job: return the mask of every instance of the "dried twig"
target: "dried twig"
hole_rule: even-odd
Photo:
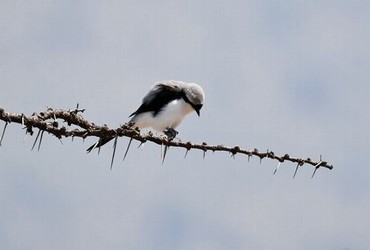
[[[35,113],[30,116],[26,116],[22,114],[12,113],[6,112],[0,108],[0,120],[2,120],[7,124],[11,122],[22,124],[26,129],[27,133],[32,135],[34,127],[41,131],[41,137],[44,132],[54,135],[59,139],[66,137],[79,137],[84,139],[91,136],[98,137],[102,139],[112,139],[120,137],[129,137],[130,141],[124,157],[126,156],[132,140],[136,140],[142,143],[149,141],[156,144],[165,146],[165,149],[162,161],[164,161],[165,155],[169,147],[176,147],[186,149],[185,158],[187,153],[191,149],[203,150],[203,158],[207,151],[220,151],[229,152],[233,157],[237,154],[243,154],[248,156],[248,162],[250,157],[255,156],[261,160],[267,158],[277,160],[279,164],[274,173],[276,172],[282,162],[288,161],[298,164],[294,174],[294,178],[299,167],[305,164],[313,166],[314,170],[313,177],[318,168],[322,168],[333,169],[333,166],[322,160],[321,157],[319,162],[314,161],[309,158],[304,159],[292,157],[288,154],[277,156],[273,151],[260,152],[256,149],[250,150],[243,149],[238,146],[230,147],[219,145],[209,145],[205,142],[198,144],[169,139],[165,136],[155,136],[151,133],[144,135],[137,129],[132,128],[129,124],[125,124],[116,129],[112,129],[106,126],[100,126],[90,122],[80,115],[84,110],[77,107],[75,110],[65,110],[48,108],[45,112]],[[65,126],[59,127],[58,119],[67,124]],[[116,140],[115,141],[111,165],[112,167],[116,145]],[[41,142],[40,137],[38,148],[40,148]],[[1,138],[4,136],[6,124]],[[33,144],[36,144],[38,137]],[[75,128],[70,127],[74,125]]]

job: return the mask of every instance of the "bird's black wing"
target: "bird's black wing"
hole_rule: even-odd
[[[148,94],[143,98],[143,102],[139,108],[134,112],[129,117],[142,113],[147,112],[153,112],[154,116],[158,114],[165,105],[174,100],[179,99],[184,95],[182,88],[180,86],[172,84],[168,84],[162,83],[164,84],[158,84],[152,88]]]

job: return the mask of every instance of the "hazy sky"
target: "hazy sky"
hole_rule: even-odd
[[[2,0],[0,6],[0,107],[7,111],[30,114],[44,110],[48,107],[70,109],[78,104],[87,111],[83,115],[95,123],[115,127],[128,121],[128,116],[140,105],[142,97],[156,81],[172,79],[197,82],[205,89],[206,99],[200,119],[193,112],[178,128],[181,141],[238,146],[248,149],[271,150],[277,153],[318,160],[320,156],[335,166],[334,170],[320,169],[311,180],[312,166],[304,165],[293,180],[295,164],[283,163],[277,175],[272,175],[278,162],[253,158],[248,162],[247,157],[237,155],[234,160],[226,153],[207,153],[203,161],[202,152],[191,151],[184,160],[184,150],[171,148],[163,165],[160,158],[161,147],[147,143],[142,150],[133,145],[125,163],[121,161],[128,140],[121,137],[113,170],[109,170],[112,145],[105,146],[100,153],[85,154],[85,149],[96,140],[63,139],[61,144],[55,137],[45,135],[40,151],[30,151],[34,140],[17,124],[9,124],[0,152],[0,249],[336,249],[368,249],[370,245],[370,167],[368,162],[370,115],[369,95],[370,91],[370,1],[364,1],[146,1],[46,1]]]

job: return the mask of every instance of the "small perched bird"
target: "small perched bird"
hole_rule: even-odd
[[[186,115],[194,111],[200,116],[200,111],[202,107],[205,97],[203,89],[197,83],[188,83],[181,81],[169,80],[171,81],[160,81],[155,84],[143,99],[141,106],[128,117],[132,117],[129,122],[134,128],[138,127],[140,129],[150,127],[158,131],[163,132],[171,139],[175,138],[178,133],[175,129],[181,122]],[[88,152],[109,142],[112,138],[102,139],[87,149]]]

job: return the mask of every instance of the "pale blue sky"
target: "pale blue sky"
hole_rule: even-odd
[[[304,166],[293,181],[294,164],[284,163],[276,176],[272,174],[278,162],[257,160],[239,156],[234,160],[224,153],[208,153],[203,161],[201,152],[191,151],[184,161],[184,151],[171,148],[163,167],[160,158],[160,147],[146,143],[144,149],[132,148],[125,162],[121,161],[128,139],[120,139],[114,169],[109,171],[111,144],[99,154],[86,154],[85,149],[96,140],[63,140],[63,145],[52,136],[45,136],[40,152],[30,152],[34,138],[24,136],[24,131],[17,124],[9,124],[0,152],[0,249],[369,249],[370,170],[368,159],[370,116],[369,94],[370,64],[370,34],[368,30],[370,7],[368,1],[78,1],[5,1],[0,2],[0,107],[8,111],[29,114],[51,107],[69,109],[80,103],[80,107],[86,108],[85,117],[98,124],[106,123],[113,128],[125,122],[155,81],[171,79],[199,82],[206,92],[206,100],[200,119],[193,113],[178,127],[180,140],[272,150],[276,153],[316,159],[321,155],[336,167],[332,172],[321,168],[311,181],[312,167]]]

